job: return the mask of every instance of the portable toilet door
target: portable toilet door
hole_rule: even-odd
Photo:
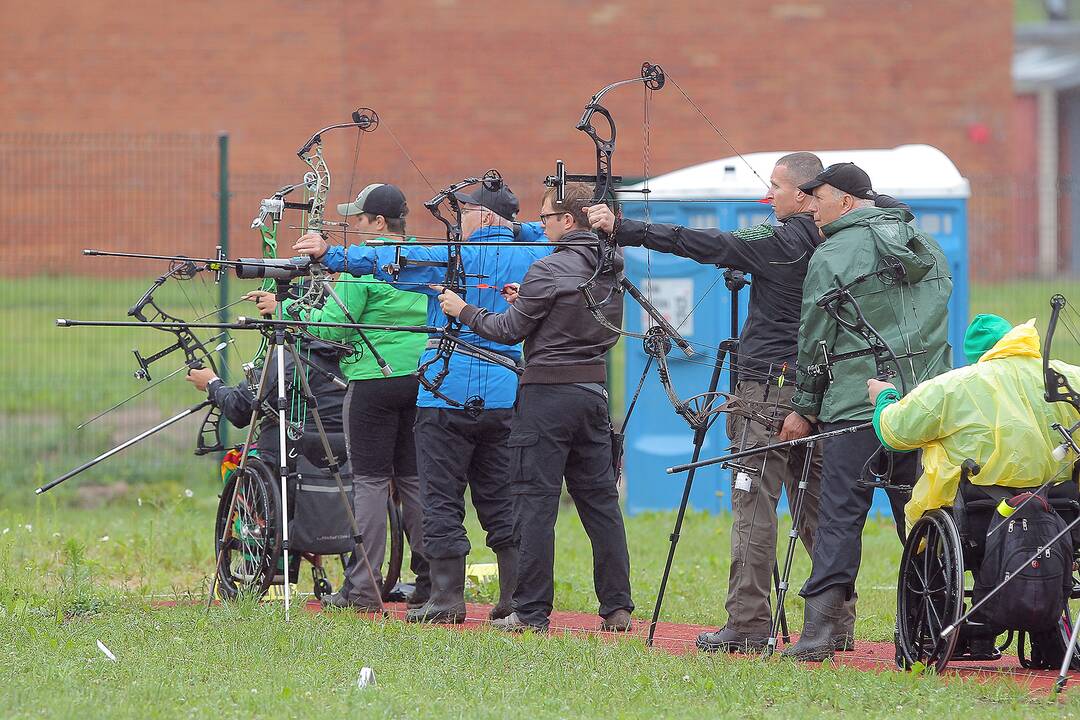
[[[950,265],[954,285],[949,310],[949,335],[955,367],[964,364],[962,341],[968,318],[967,202],[970,185],[944,153],[929,145],[905,145],[890,149],[816,152],[825,166],[840,162],[854,162],[868,173],[876,191],[901,199],[911,207],[917,225],[937,239]],[[777,160],[787,152],[765,152],[717,160],[664,174],[626,189],[648,189],[647,200],[623,202],[623,214],[629,218],[694,227],[715,227],[732,230],[777,220],[762,200],[768,188],[767,181]],[[638,248],[626,249],[626,274],[659,306],[697,348],[697,357],[684,360],[676,349],[669,355],[672,383],[682,398],[706,390],[715,344],[729,336],[730,297],[715,267]],[[630,513],[676,507],[682,495],[683,477],[666,475],[665,468],[689,458],[693,434],[673,409],[655,376],[647,379],[627,432],[624,466],[627,483],[627,508]],[[711,512],[730,507],[730,474],[716,467],[697,475],[690,506]],[[625,396],[629,402],[648,358],[637,341],[626,343]],[[702,457],[718,454],[730,446],[722,419],[709,431]],[[647,319],[630,299],[626,302],[625,328],[639,332],[647,326]],[[741,295],[742,318],[745,314],[748,291]],[[725,372],[719,388],[726,391],[728,380]]]

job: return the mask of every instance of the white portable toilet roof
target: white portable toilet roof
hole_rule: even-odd
[[[903,198],[967,198],[970,194],[970,185],[949,158],[937,148],[922,144],[910,144],[887,149],[840,150],[814,151],[825,166],[840,162],[853,162],[868,173],[875,191]],[[777,159],[793,151],[753,153],[706,162],[651,178],[648,183],[649,199],[762,199],[768,190],[762,181],[767,182]],[[646,184],[638,183],[625,189],[642,189]],[[633,202],[637,197],[628,195],[619,199]],[[761,180],[751,172],[750,167],[759,175]]]

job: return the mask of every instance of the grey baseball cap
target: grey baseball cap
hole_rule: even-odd
[[[381,215],[387,219],[404,218],[407,214],[407,203],[404,195],[398,187],[390,184],[374,183],[364,188],[353,202],[337,205],[338,212],[343,216],[348,216],[366,213],[373,215]]]

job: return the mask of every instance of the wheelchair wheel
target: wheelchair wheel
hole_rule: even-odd
[[[954,521],[946,510],[937,509],[929,512],[916,522],[906,541],[899,570],[896,645],[898,665],[908,670],[917,662],[941,672],[952,656],[959,634],[959,629],[944,639],[940,637],[941,631],[958,620],[963,610],[964,588],[964,565],[959,535]]]
[[[395,496],[395,492],[391,491],[388,496],[387,507],[388,516],[387,529],[387,550],[383,574],[382,597],[384,602],[389,601],[400,578],[404,552],[404,532],[401,507]]]
[[[275,473],[257,458],[250,457],[243,472],[237,471],[226,486],[220,497],[215,524],[215,556],[219,558],[217,572],[219,593],[222,598],[234,599],[242,592],[261,597],[273,581],[281,545],[281,529],[278,490]]]

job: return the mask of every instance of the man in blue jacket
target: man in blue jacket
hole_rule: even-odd
[[[408,622],[462,623],[467,612],[464,600],[465,560],[471,548],[463,523],[465,513],[464,490],[469,487],[478,518],[487,535],[486,544],[497,554],[501,596],[490,617],[496,619],[509,615],[517,573],[517,548],[513,539],[513,505],[510,493],[510,423],[517,391],[517,374],[507,367],[489,361],[466,346],[456,345],[438,389],[425,388],[442,372],[442,360],[425,367],[436,355],[442,335],[433,333],[418,366],[424,370],[417,402],[416,439],[418,469],[424,498],[423,528],[431,569],[432,592],[427,604],[406,614]],[[520,247],[491,247],[482,243],[515,241],[514,221],[520,206],[517,198],[506,185],[496,188],[482,186],[473,193],[459,192],[456,197],[461,206],[461,230],[466,242],[459,247],[466,301],[496,314],[509,308],[504,295],[494,288],[521,281],[532,262],[550,251],[523,241]],[[413,245],[375,248],[363,245],[329,246],[318,233],[307,233],[293,246],[296,252],[317,258],[333,271],[397,282],[400,288],[429,295],[428,324],[442,328],[449,321],[439,305],[438,292],[427,285],[445,285],[450,248]],[[520,362],[520,346],[492,342],[463,327],[459,338],[483,351],[504,357],[511,366]],[[396,279],[390,272],[397,265]]]

